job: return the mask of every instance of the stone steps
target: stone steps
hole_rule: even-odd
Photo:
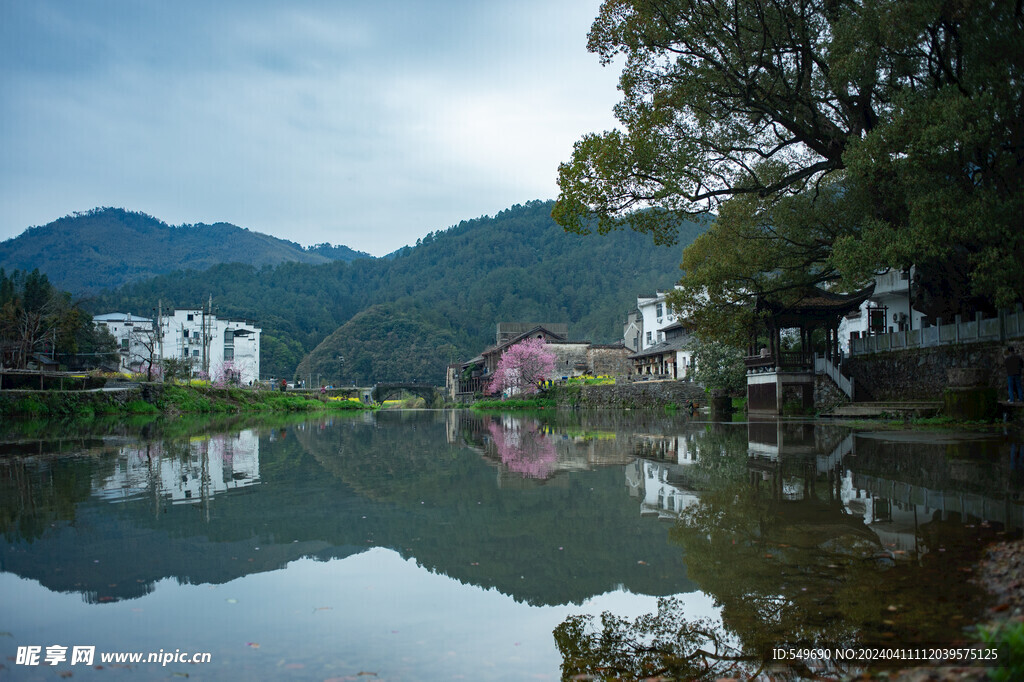
[[[943,407],[943,403],[938,401],[877,401],[875,402],[859,402],[842,405],[821,416],[840,418],[875,418],[890,415],[896,417],[929,417],[939,413]]]

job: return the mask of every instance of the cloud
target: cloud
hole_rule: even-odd
[[[144,211],[171,223],[225,221],[303,243],[331,241],[381,255],[436,229],[532,199],[554,198],[557,163],[570,155],[572,142],[586,132],[611,127],[615,73],[585,51],[586,31],[599,6],[597,0],[558,3],[512,0],[501,2],[216,2],[137,3],[44,0],[0,5],[0,83],[0,142],[7,151],[0,160],[0,239],[77,210],[106,204]]]

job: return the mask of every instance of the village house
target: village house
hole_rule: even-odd
[[[193,373],[206,375],[215,380],[224,380],[245,385],[259,380],[260,329],[252,321],[221,319],[200,309],[175,310],[159,317],[158,325],[151,319],[124,313],[110,313],[94,316],[94,324],[103,327],[113,335],[118,344],[120,355],[120,370],[131,373],[144,371],[149,362],[157,363],[162,359],[181,359],[187,361]]]
[[[667,292],[657,291],[654,296],[638,296],[636,308],[628,312],[624,327],[623,344],[635,352],[628,357],[633,361],[633,380],[690,380],[695,366],[692,344],[693,336],[687,324],[671,309],[666,300]]]
[[[520,341],[531,338],[540,338],[544,340],[546,349],[555,355],[555,366],[547,380],[558,381],[586,375],[624,376],[631,372],[627,348],[621,344],[604,345],[583,341],[569,341],[568,336],[568,325],[564,323],[498,323],[495,344],[467,362],[449,365],[446,380],[446,392],[451,400],[463,402],[485,393],[503,352]]]
[[[92,317],[94,325],[103,328],[112,335],[117,343],[119,359],[117,370],[128,373],[139,372],[145,362],[149,362],[155,338],[154,328],[152,319],[134,315],[130,313],[108,313]]]
[[[874,277],[874,288],[871,294],[857,309],[852,311],[841,320],[839,332],[841,347],[844,352],[849,350],[849,339],[879,334],[918,330],[930,325],[925,315],[912,307],[915,270],[912,266],[909,270],[891,269]]]

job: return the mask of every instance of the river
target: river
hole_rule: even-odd
[[[780,664],[777,651],[804,648],[906,647],[958,644],[985,602],[982,589],[971,582],[971,567],[985,543],[1020,536],[1024,521],[1022,446],[1011,433],[855,429],[839,424],[770,421],[725,423],[651,412],[555,412],[487,415],[464,411],[383,411],[341,417],[0,424],[0,669],[5,679],[116,679],[515,680],[604,676],[769,674],[797,678],[854,670],[858,664],[828,660]],[[697,649],[714,654],[680,663]]]

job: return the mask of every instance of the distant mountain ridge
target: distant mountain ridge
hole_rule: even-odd
[[[301,245],[226,223],[172,226],[145,213],[106,207],[66,216],[43,226],[29,228],[19,236],[0,242],[0,268],[30,270],[37,268],[48,275],[51,282],[77,295],[116,287],[176,271],[189,270],[202,271],[219,264],[238,263],[259,267],[287,262],[322,264],[340,260],[347,262],[372,256],[340,245],[320,244],[304,249]]]
[[[670,247],[654,245],[650,236],[626,230],[587,236],[566,233],[551,217],[552,201],[530,201],[495,214],[462,222],[447,229],[428,233],[413,245],[383,257],[320,264],[284,263],[272,268],[227,263],[202,271],[175,272],[136,282],[98,296],[89,303],[93,313],[147,311],[161,303],[165,308],[197,306],[211,296],[218,315],[256,320],[261,328],[261,375],[267,377],[295,376],[338,384],[415,380],[442,383],[447,363],[470,358],[495,341],[495,323],[540,319],[568,323],[571,338],[609,344],[622,338],[622,321],[640,293],[670,287],[678,277],[682,248],[704,230],[706,225],[684,221],[679,224],[679,244]]]

